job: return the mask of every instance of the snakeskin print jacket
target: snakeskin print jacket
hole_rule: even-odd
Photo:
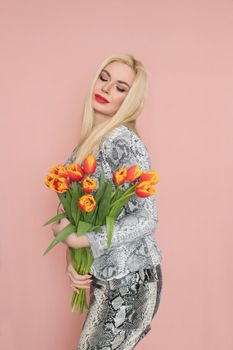
[[[152,268],[161,262],[162,258],[161,251],[154,239],[153,235],[157,227],[158,221],[156,198],[156,194],[152,195],[144,198],[136,196],[131,197],[120,213],[115,223],[110,247],[107,251],[107,240],[106,225],[101,226],[101,232],[94,231],[90,231],[86,233],[94,259],[90,271],[96,278],[104,280],[110,280],[114,278],[120,278],[131,272],[137,271],[142,268]],[[136,134],[133,130],[123,125],[121,125],[112,130],[101,143],[96,159],[97,164],[95,172],[91,177],[97,179],[103,170],[106,179],[112,179],[113,173],[122,166],[127,168],[136,164],[145,172],[151,169],[151,163],[147,149],[144,143]],[[73,162],[77,151],[74,149],[64,165],[65,166]],[[121,187],[125,189],[129,187],[129,183],[125,182]],[[112,180],[113,189],[116,188]]]

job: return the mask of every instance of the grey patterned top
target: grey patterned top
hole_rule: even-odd
[[[156,194],[143,198],[136,196],[132,197],[122,210],[115,223],[111,244],[109,251],[107,249],[107,242],[106,225],[102,226],[102,232],[91,231],[86,233],[94,259],[90,272],[96,277],[103,280],[110,280],[114,278],[120,278],[131,272],[136,271],[142,268],[150,268],[160,263],[162,259],[161,251],[153,238],[153,234],[157,228],[158,220],[156,200]],[[95,172],[91,177],[97,179],[103,170],[106,179],[111,179],[114,172],[122,166],[128,168],[133,165],[138,164],[141,169],[145,172],[151,169],[151,163],[147,149],[144,143],[136,134],[133,130],[123,125],[113,129],[102,142],[96,157],[97,164]],[[75,158],[75,148],[64,165],[65,166],[72,163]],[[128,188],[130,184],[127,182],[122,185],[124,189]],[[114,190],[115,188],[114,182],[112,182]]]

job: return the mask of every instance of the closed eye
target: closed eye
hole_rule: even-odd
[[[123,89],[119,89],[121,88],[117,87],[117,90],[121,92],[122,92],[126,91]]]
[[[104,79],[101,75],[99,76],[102,81],[107,81],[107,79]]]
[[[106,79],[104,79],[102,75],[100,74],[99,78],[101,79],[99,80],[106,81],[108,80]],[[118,87],[116,87],[118,91],[123,92],[127,90],[123,89],[122,89]]]

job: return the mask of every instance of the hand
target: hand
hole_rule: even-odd
[[[53,223],[51,227],[54,235],[56,237],[59,233],[61,231],[69,224],[70,224],[70,222],[67,218],[63,218],[59,220],[60,222],[59,224],[58,221]]]
[[[79,275],[74,268],[71,262],[68,262],[67,266],[66,273],[70,279],[71,284],[71,288],[76,292],[79,293],[79,289],[82,288],[90,289],[90,284],[92,281],[92,275],[87,275],[89,274],[83,275]]]

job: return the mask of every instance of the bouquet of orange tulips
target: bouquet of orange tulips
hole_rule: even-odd
[[[90,155],[84,159],[82,167],[76,163],[70,164],[66,167],[59,165],[52,167],[45,179],[45,184],[52,190],[56,192],[60,200],[59,205],[63,206],[64,212],[58,214],[53,217],[42,226],[44,226],[65,217],[71,222],[63,229],[59,233],[47,248],[43,255],[47,254],[55,245],[63,240],[72,233],[76,233],[79,236],[91,231],[100,231],[102,225],[106,225],[107,237],[107,247],[110,248],[114,224],[125,204],[129,201],[132,196],[147,197],[155,193],[155,189],[154,185],[158,182],[158,176],[153,169],[144,173],[138,165],[134,165],[127,169],[123,167],[114,172],[112,179],[106,180],[102,172],[98,180],[91,177],[94,173],[96,168],[96,160],[94,156]],[[78,273],[83,275],[89,273],[93,260],[92,253],[90,247],[76,249],[69,247],[72,265]],[[80,308],[81,313],[88,307],[86,299],[86,288],[81,288],[79,293],[74,292],[72,297],[71,306],[73,312]],[[122,185],[127,181],[130,186],[124,190]],[[113,188],[113,181],[115,185],[115,191]]]

